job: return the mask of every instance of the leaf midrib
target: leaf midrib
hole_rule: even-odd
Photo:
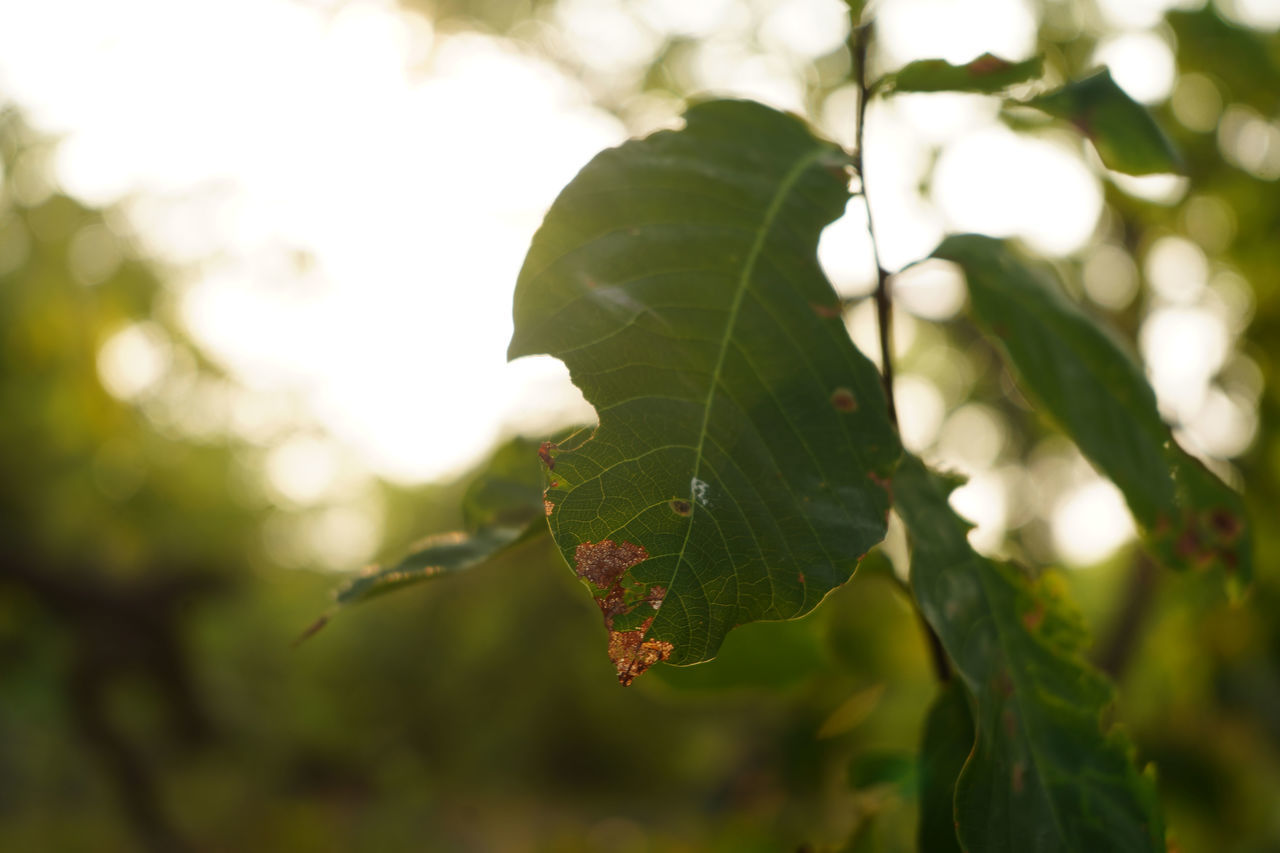
[[[675,581],[685,560],[685,555],[697,515],[701,508],[694,493],[693,482],[700,479],[705,439],[722,369],[745,294],[749,288],[757,260],[763,252],[766,240],[786,199],[803,173],[829,149],[819,146],[797,161],[783,177],[767,209],[748,252],[744,259],[717,356],[711,375],[703,408],[703,415],[695,448],[694,461],[689,487],[690,516],[685,536],[681,544],[668,588],[674,589]]]

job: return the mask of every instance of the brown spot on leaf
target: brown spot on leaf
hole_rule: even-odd
[[[1209,523],[1214,532],[1226,543],[1232,543],[1237,539],[1243,527],[1239,518],[1224,509],[1217,509],[1210,514]]]
[[[857,401],[850,389],[843,387],[839,387],[832,392],[830,399],[832,405],[839,411],[847,413],[853,412],[857,410]]]
[[[1021,762],[1017,762],[1012,765],[1011,782],[1012,792],[1019,795],[1024,789],[1026,766]]]
[[[552,513],[554,509],[554,504],[548,499],[544,498],[544,507],[545,515],[549,517]]]
[[[1037,601],[1032,609],[1022,614],[1021,618],[1024,626],[1027,630],[1033,632],[1037,630],[1044,621],[1046,613],[1044,603]]]
[[[655,612],[663,605],[668,589],[659,585],[646,588],[642,582],[633,580],[624,586],[624,575],[628,569],[648,559],[647,551],[641,546],[630,542],[615,543],[610,539],[596,543],[582,543],[575,550],[575,572],[605,592],[596,598],[609,633],[608,653],[615,666],[620,683],[626,686],[655,663],[667,660],[674,649],[670,642],[644,638],[654,619],[652,614],[633,630],[614,630],[615,620],[645,604]]]
[[[834,177],[847,183],[851,178],[853,173],[851,167],[845,164],[831,163],[823,165],[824,170]]]
[[[1000,72],[1011,67],[1013,63],[988,53],[986,53],[972,61],[965,67],[970,77],[981,77]]]
[[[798,575],[798,580],[801,585],[806,584],[806,578],[804,573],[800,572]]]
[[[691,516],[692,511],[692,505],[689,501],[681,499],[674,499],[669,502],[672,510],[678,515],[685,517]]]
[[[602,589],[608,588],[615,584],[626,570],[648,559],[648,553],[642,546],[627,542],[616,544],[611,540],[604,540],[598,543],[583,543],[577,546],[574,557],[575,573]]]
[[[843,311],[841,305],[832,305],[817,303],[810,303],[810,306],[816,315],[823,318],[839,318],[843,316]]]
[[[554,470],[555,464],[552,454],[553,450],[557,449],[557,445],[549,441],[541,443],[538,452],[539,457],[549,470]]]
[[[883,477],[872,471],[868,473],[869,479],[884,490],[888,497],[891,504],[893,503],[892,479],[888,477]],[[886,510],[886,519],[888,512]]]
[[[610,659],[614,663],[619,682],[624,686],[628,686],[640,675],[656,663],[667,660],[673,652],[673,645],[665,641],[643,638],[652,620],[648,620],[638,629],[630,631],[611,631],[608,650]]]

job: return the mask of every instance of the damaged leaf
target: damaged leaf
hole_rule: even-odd
[[[973,705],[975,740],[954,788],[954,820],[961,849],[994,853],[1164,853],[1164,830],[1153,780],[1134,766],[1132,746],[1122,733],[1101,721],[1114,696],[1107,680],[1084,661],[1087,640],[1078,614],[1045,583],[1036,581],[1015,565],[991,561],[973,552],[967,540],[968,524],[947,503],[951,487],[913,457],[905,457],[894,479],[896,508],[906,524],[911,550],[911,584],[924,616],[935,631]],[[925,814],[933,834],[940,820],[933,804]],[[959,726],[959,707],[937,712],[956,717],[945,726]],[[1028,612],[1041,614],[1035,621],[1023,618]]]
[[[845,153],[812,135],[800,120],[750,102],[714,101],[692,107],[681,131],[664,131],[599,154],[561,193],[535,237],[517,283],[510,357],[546,353],[560,358],[601,419],[595,434],[579,446],[548,449],[556,483],[547,490],[552,534],[566,559],[593,589],[610,632],[610,652],[624,684],[658,660],[687,665],[712,658],[729,629],[746,622],[800,617],[851,575],[861,555],[884,537],[889,497],[884,485],[900,453],[876,369],[851,343],[839,314],[816,312],[812,306],[840,304],[816,260],[821,229],[842,214],[848,195]]]
[[[1025,392],[1040,403],[1096,467],[1119,487],[1155,556],[1171,567],[1221,570],[1233,588],[1249,583],[1252,573],[1251,546],[1242,499],[1177,445],[1158,411],[1156,398],[1139,364],[1114,337],[1065,294],[1048,268],[1023,261],[1003,242],[977,234],[948,237],[935,251],[933,256],[956,262],[964,269],[968,282],[972,315],[1007,355]]]
[[[912,62],[885,78],[884,84],[890,92],[936,92],[947,91],[991,94],[1038,77],[1042,73],[1043,58],[1037,57],[1018,62],[1011,62],[988,52],[967,63],[957,66],[940,59],[919,60]]]

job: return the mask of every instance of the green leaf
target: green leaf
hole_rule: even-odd
[[[496,449],[483,469],[469,485],[462,500],[465,531],[431,536],[414,545],[406,556],[390,566],[373,566],[345,582],[335,593],[337,605],[350,605],[444,575],[471,569],[489,560],[508,548],[546,532],[546,512],[542,493],[545,479],[539,459],[539,443],[517,436]]]
[[[462,499],[463,522],[466,530],[475,531],[490,525],[522,526],[542,514],[542,495],[546,482],[539,459],[539,442],[521,436],[508,441],[495,450],[484,469],[469,485]]]
[[[893,481],[896,507],[907,527],[912,550],[911,581],[922,612],[938,636],[964,686],[974,698],[976,740],[955,787],[955,821],[961,848],[989,853],[1140,853],[1164,853],[1163,826],[1153,781],[1133,766],[1131,745],[1118,730],[1104,728],[1101,717],[1113,699],[1110,685],[1082,657],[1088,643],[1078,615],[1061,599],[1048,580],[1035,581],[1013,565],[991,561],[973,552],[967,541],[968,526],[947,503],[951,486],[913,457],[905,457]]]
[[[883,82],[889,92],[935,92],[946,91],[984,93],[996,93],[1009,87],[1038,77],[1042,73],[1043,59],[1038,57],[1014,63],[987,52],[966,64],[957,66],[940,59],[918,60],[887,76]]]
[[[1178,568],[1216,568],[1224,572],[1232,584],[1248,584],[1252,574],[1251,546],[1243,504],[1238,495],[1177,446],[1158,412],[1156,399],[1140,366],[1124,347],[1061,290],[1050,269],[1021,260],[1004,242],[980,235],[956,235],[945,239],[932,255],[959,263],[967,276],[972,314],[1007,354],[1025,391],[1051,415],[1091,462],[1118,486],[1153,552],[1167,565]]]
[[[920,821],[918,831],[918,850],[933,853],[961,853],[956,831],[954,806],[956,782],[974,744],[974,732],[968,694],[959,683],[952,681],[943,685],[926,718],[918,768],[920,800]]]
[[[1159,173],[1182,172],[1184,167],[1180,155],[1148,111],[1116,84],[1107,68],[1103,68],[1088,77],[1072,82],[1061,88],[1029,100],[1026,104],[1052,116],[1069,121],[1092,141],[1103,163],[1110,169],[1136,175]]]
[[[563,190],[534,239],[517,285],[510,357],[547,352],[566,362],[573,380],[601,416],[598,430],[580,446],[553,448],[550,528],[563,555],[593,590],[610,632],[610,654],[624,685],[657,660],[689,665],[713,657],[726,633],[739,623],[800,617],[851,575],[860,556],[884,537],[889,499],[885,486],[899,453],[877,371],[847,338],[836,294],[816,261],[820,230],[842,213],[848,197],[848,157],[834,145],[814,138],[798,119],[750,102],[714,101],[690,109],[683,131],[667,131],[602,152]]]
[[[376,566],[344,583],[334,594],[338,605],[350,605],[444,575],[474,568],[533,532],[527,528],[515,527],[489,527],[471,535],[460,532],[443,534],[425,539],[412,547],[409,554],[393,565],[385,567]]]

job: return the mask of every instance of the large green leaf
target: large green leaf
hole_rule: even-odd
[[[658,660],[685,665],[712,658],[728,630],[744,622],[802,616],[852,573],[860,556],[884,536],[889,498],[885,485],[900,451],[876,370],[847,338],[836,294],[816,263],[816,247],[821,228],[841,214],[848,198],[848,157],[834,145],[814,138],[800,120],[751,102],[715,101],[691,108],[682,131],[664,131],[601,153],[562,191],[533,241],[517,285],[510,357],[546,352],[564,360],[575,383],[596,408],[601,422],[589,441],[551,451],[554,484],[547,490],[552,534],[567,560],[593,589],[610,632],[610,653],[624,684]]]
[[[353,604],[441,576],[474,568],[514,545],[546,533],[546,511],[542,493],[545,480],[539,461],[539,443],[518,436],[497,448],[482,470],[468,486],[462,502],[466,530],[429,537],[414,545],[404,557],[389,566],[374,565],[346,581],[334,594],[338,605]]]
[[[1025,104],[1048,114],[1071,122],[1092,141],[1103,163],[1110,169],[1136,175],[1184,171],[1181,157],[1149,112],[1116,84],[1107,68],[1103,68],[1089,76],[1030,100]]]
[[[968,694],[960,684],[953,681],[943,685],[926,718],[918,766],[920,813],[917,849],[923,853],[961,853],[956,831],[954,806],[956,782],[975,742]]]
[[[1043,59],[1038,57],[1019,62],[1011,62],[986,52],[967,64],[957,66],[940,59],[916,60],[886,77],[883,83],[889,92],[933,92],[948,91],[982,93],[995,93],[1014,85],[1033,79],[1042,73]]]
[[[1152,780],[1134,767],[1131,746],[1119,731],[1103,727],[1102,716],[1113,696],[1108,682],[1084,661],[1086,639],[1079,618],[1046,582],[1034,581],[1015,566],[988,560],[973,552],[967,540],[968,526],[947,503],[952,484],[929,472],[918,459],[906,457],[893,480],[896,507],[907,527],[911,546],[911,583],[923,614],[937,634],[966,690],[974,697],[976,741],[955,787],[956,830],[962,849],[992,853],[1132,853],[1164,851],[1163,826]]]
[[[1170,567],[1219,568],[1235,583],[1247,583],[1252,574],[1250,542],[1241,498],[1177,446],[1159,415],[1156,400],[1140,366],[1124,347],[1060,289],[1051,271],[1017,257],[1005,243],[979,234],[947,237],[933,256],[957,262],[967,274],[972,314],[1006,352],[1024,387],[1073,439],[1090,461],[1119,487],[1155,554]]]

